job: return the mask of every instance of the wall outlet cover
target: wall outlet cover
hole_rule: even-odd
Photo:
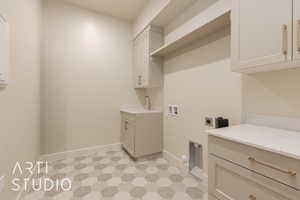
[[[173,115],[173,106],[172,105],[168,105],[168,113],[167,111],[168,115]]]
[[[214,127],[215,126],[214,123],[215,125],[214,120],[216,120],[212,117],[205,117],[205,125],[209,127]]]
[[[173,114],[174,116],[178,116],[179,114],[179,106],[177,105],[173,105]]]

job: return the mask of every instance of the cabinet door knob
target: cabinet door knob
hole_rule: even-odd
[[[142,85],[142,76],[138,76],[138,85]]]

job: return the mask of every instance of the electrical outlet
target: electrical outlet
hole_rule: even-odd
[[[178,116],[179,114],[179,106],[177,105],[173,105],[173,114],[174,116]]]
[[[169,116],[173,115],[173,106],[172,105],[168,105],[168,114]]]
[[[175,117],[179,115],[179,106],[177,105],[168,105],[168,109],[167,107],[168,111],[167,112],[169,116],[171,116]]]
[[[205,125],[210,127],[214,127],[214,119],[210,117],[206,117],[205,120]]]

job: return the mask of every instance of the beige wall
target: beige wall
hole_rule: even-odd
[[[230,36],[228,31],[224,30],[217,34],[211,36],[205,40],[193,45],[192,49],[178,53],[166,59],[164,67],[165,75],[164,101],[165,109],[168,104],[179,105],[179,117],[172,117],[165,115],[164,120],[164,149],[169,152],[180,158],[183,155],[188,155],[188,145],[190,140],[197,142],[203,145],[204,149],[204,154],[207,155],[207,135],[204,131],[209,128],[204,125],[206,116],[223,116],[229,118],[231,124],[236,124],[240,123],[241,115],[241,75],[231,72],[230,67]],[[204,162],[205,171],[207,169],[207,158],[205,155]]]
[[[164,65],[164,89],[148,89],[146,94],[151,96],[153,103],[156,107],[162,106],[166,112],[168,104],[179,105],[179,116],[174,118],[165,114],[164,121],[164,149],[178,157],[180,159],[182,155],[188,155],[188,145],[190,140],[197,142],[203,145],[204,149],[204,154],[207,155],[207,135],[204,130],[209,129],[204,124],[206,116],[224,116],[229,118],[232,124],[237,124],[241,122],[242,99],[242,93],[241,89],[242,77],[240,74],[231,72],[230,65],[230,35],[229,30],[223,30],[209,37],[175,53],[165,58]],[[194,3],[183,13],[165,27],[165,41],[172,41],[184,33],[189,32],[195,23],[193,22],[202,10],[212,5],[217,0],[204,2],[199,0]],[[204,166],[207,171],[207,159],[205,155]]]
[[[8,186],[3,193],[0,193],[0,199],[7,200],[14,199],[16,194],[9,191],[11,187],[10,180],[13,167],[17,161],[32,161],[36,159],[39,154],[40,141],[39,134],[39,110],[40,106],[39,95],[39,79],[40,57],[39,51],[40,15],[40,0],[28,0],[24,1],[14,0],[0,0],[0,12],[6,16],[10,24],[11,32],[11,50],[10,81],[6,89],[0,89],[0,111],[1,109],[0,122],[1,127],[0,132],[0,176],[7,174],[6,182]]]
[[[132,85],[132,61],[131,26],[128,22],[122,21],[96,13],[54,0],[45,0],[43,6],[42,69],[42,152],[45,154],[99,145],[111,144],[120,142],[120,122],[119,105],[124,104],[134,104],[139,103],[138,96]]]
[[[291,69],[287,70],[261,73],[250,75],[243,75],[242,83],[243,99],[243,112],[247,113],[253,113],[267,115],[275,115],[287,117],[300,117],[300,69]]]

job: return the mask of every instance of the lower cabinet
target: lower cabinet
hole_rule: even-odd
[[[210,154],[209,159],[209,193],[215,197],[220,200],[299,200],[300,196],[298,191],[290,187],[277,182],[273,180],[258,174],[240,166],[233,163],[217,157]]]
[[[300,200],[300,195],[299,183],[300,162],[299,160],[281,155],[276,153],[267,151],[233,141],[210,135],[208,139],[209,163],[209,194],[211,200],[232,200]]]
[[[134,146],[134,139],[135,131],[134,127],[135,127],[134,123],[135,122],[128,119],[122,119],[122,124],[121,139],[123,147],[131,154],[134,154],[135,151]]]
[[[133,114],[121,112],[121,142],[122,146],[132,157],[137,158],[145,156],[162,152],[162,135],[163,127],[162,123],[163,119],[162,120],[163,115],[159,112],[147,113],[139,113]]]

